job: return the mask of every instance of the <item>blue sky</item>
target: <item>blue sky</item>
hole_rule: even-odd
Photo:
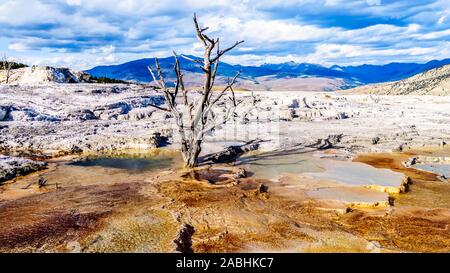
[[[354,65],[366,63],[377,64],[393,62],[424,62],[434,59],[450,58],[450,0],[444,0],[284,0],[206,0],[6,0],[0,0],[0,53],[30,64],[62,66],[84,69],[103,64],[114,64],[145,57],[170,55],[172,50],[182,53],[200,55],[200,46],[195,38],[191,20],[193,12],[197,12],[201,24],[210,27],[211,36],[220,36],[222,42],[231,44],[237,40],[245,40],[245,43],[226,57],[226,62],[246,64],[276,63],[289,61],[318,63],[324,65]]]

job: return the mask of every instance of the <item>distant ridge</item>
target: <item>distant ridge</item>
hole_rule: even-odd
[[[394,82],[369,85],[356,88],[347,92],[375,94],[382,95],[440,95],[438,96],[450,95],[450,65],[446,65],[441,67],[432,69],[418,74],[409,78]]]
[[[288,79],[293,83],[296,78],[300,88],[304,88],[304,79],[324,79],[331,82],[331,86],[325,87],[326,91],[332,89],[347,89],[362,85],[376,83],[396,81],[404,79],[431,69],[437,68],[445,65],[450,64],[450,59],[439,60],[441,61],[434,60],[424,64],[410,63],[393,63],[382,65],[341,66],[335,65],[330,67],[314,64],[289,62],[277,64],[265,64],[258,66],[251,66],[233,65],[221,62],[218,75],[224,78],[234,76],[238,71],[242,71],[240,81],[249,88],[253,88],[265,90],[270,90],[272,87],[271,80]],[[128,81],[143,82],[152,82],[147,69],[147,65],[154,65],[155,58],[148,58],[133,61],[118,65],[104,66],[98,66],[86,71],[90,74],[97,77],[105,77]],[[175,76],[172,71],[174,59],[173,57],[159,58],[161,67],[166,76],[169,80],[173,80]],[[194,74],[201,73],[201,70],[193,63],[185,59],[180,58],[182,70],[187,74]],[[196,81],[201,79],[198,75],[194,75],[192,85],[201,85]],[[290,88],[295,88],[295,83]],[[193,55],[188,57],[195,58]],[[278,89],[283,87],[279,85]]]

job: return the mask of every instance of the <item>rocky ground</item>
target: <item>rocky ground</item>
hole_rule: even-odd
[[[238,100],[244,101],[237,109],[238,116],[233,120],[207,137],[210,147],[218,149],[231,142],[242,142],[258,138],[266,141],[262,148],[266,150],[303,146],[315,143],[330,136],[334,142],[339,142],[339,147],[351,156],[357,152],[402,150],[411,146],[439,146],[449,142],[450,130],[450,97],[416,96],[399,97],[393,96],[345,95],[337,93],[281,92],[256,92],[253,97],[250,92],[237,92]],[[34,153],[63,153],[96,152],[104,150],[137,149],[146,149],[161,146],[166,138],[177,148],[177,136],[172,134],[174,120],[171,115],[151,107],[149,103],[160,105],[164,103],[163,97],[151,88],[138,85],[123,85],[67,84],[34,86],[18,85],[4,85],[0,87],[0,150],[7,154]],[[227,104],[222,103],[214,110],[220,115],[225,115]]]
[[[38,162],[31,160],[22,158],[12,157],[0,155],[0,183],[7,181],[19,176],[23,176],[46,168],[47,164],[42,162]]]
[[[76,153],[84,150],[93,151],[132,148],[152,148],[156,145],[153,133],[162,131],[160,123],[166,119],[166,113],[156,113],[154,108],[147,107],[149,103],[162,104],[163,100],[162,96],[156,94],[150,89],[139,86],[69,85],[53,85],[34,87],[19,85],[2,86],[0,93],[0,117],[1,139],[0,150],[10,153],[31,151],[37,153],[41,151],[51,152]]]
[[[450,200],[448,196],[450,185],[437,181],[433,175],[404,167],[402,163],[414,154],[371,154],[363,155],[356,160],[381,168],[389,168],[408,175],[414,181],[410,193],[391,195],[395,202],[395,206],[365,209],[346,207],[340,202],[311,198],[308,194],[308,189],[313,186],[308,181],[288,179],[277,181],[242,176],[239,168],[217,165],[211,169],[202,168],[193,173],[180,172],[176,167],[156,173],[147,173],[139,175],[105,169],[81,169],[59,164],[55,159],[49,162],[50,168],[39,174],[49,181],[47,187],[39,188],[34,182],[38,176],[32,174],[2,188],[0,204],[0,219],[5,219],[0,230],[0,252],[248,252],[448,252],[450,248],[448,228],[450,224]]]
[[[178,149],[178,138],[172,131],[173,117],[152,107],[148,104],[164,105],[163,97],[151,88],[141,85],[49,84],[45,85],[1,85],[0,93],[0,164],[9,181],[0,188],[0,219],[8,219],[0,231],[0,252],[69,252],[157,252],[188,251],[202,252],[275,251],[325,252],[348,251],[355,252],[450,251],[449,228],[450,202],[446,194],[450,188],[435,175],[407,167],[402,163],[422,153],[417,148],[446,149],[450,134],[450,98],[430,96],[379,96],[300,92],[237,92],[236,96],[241,103],[233,120],[208,135],[203,154],[218,151],[231,144],[241,143],[258,138],[263,141],[258,156],[275,160],[266,166],[281,165],[283,157],[277,156],[304,154],[322,160],[356,161],[376,167],[369,169],[352,166],[351,170],[364,172],[350,179],[360,179],[368,171],[377,175],[376,168],[392,169],[412,179],[411,192],[406,194],[406,185],[399,190],[375,189],[376,194],[367,187],[348,188],[329,181],[329,177],[348,177],[338,164],[329,164],[322,176],[286,176],[279,180],[259,178],[250,172],[246,175],[241,166],[218,165],[214,167],[204,166],[195,172],[186,173],[176,164],[162,171],[138,175],[99,168],[89,169],[67,165],[67,156],[79,157],[91,154],[147,151],[162,146],[166,152]],[[344,202],[331,202],[325,198],[330,192],[316,192],[319,188],[331,189],[345,197],[358,195],[385,198],[386,204],[377,204],[369,208],[353,207]],[[224,100],[214,109],[218,116],[225,115],[227,104]],[[49,169],[11,181],[16,176],[45,167]],[[43,176],[48,186],[40,188],[37,182]],[[313,168],[307,164],[303,168]]]

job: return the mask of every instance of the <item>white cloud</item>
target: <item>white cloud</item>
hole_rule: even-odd
[[[76,6],[80,6],[81,4],[81,0],[66,0],[66,3],[69,5]]]
[[[430,40],[437,39],[445,37],[450,36],[450,29],[447,29],[447,30],[432,32],[427,33],[419,36],[417,38],[420,40]]]
[[[101,57],[97,58],[96,60],[96,64],[98,65],[107,64],[111,64],[115,62],[116,60],[115,54],[108,54],[108,55]]]
[[[446,9],[448,10],[445,10],[441,16],[439,18],[437,22],[438,25],[442,25],[447,19],[447,18],[450,14],[450,10]]]
[[[13,43],[9,44],[8,48],[13,51],[22,52],[27,50],[27,49],[26,45],[25,45],[21,43]]]
[[[379,5],[377,6],[381,5],[382,1],[380,0],[366,0],[367,4],[370,5]]]
[[[106,54],[110,54],[115,52],[115,47],[112,45],[108,45],[110,46],[104,46],[99,48],[95,48],[90,51],[94,54],[99,53]]]
[[[336,28],[321,28],[311,25],[307,25],[297,24],[287,21],[274,20],[270,21],[258,20],[253,20],[246,22],[232,25],[231,29],[226,30],[236,31],[242,39],[246,39],[252,42],[254,41],[259,42],[274,42],[297,41],[303,41],[327,39],[331,37],[335,32],[340,31]],[[224,27],[229,28],[229,25]]]
[[[347,3],[352,1],[342,0],[325,0],[325,6],[343,6]],[[361,0],[364,2],[368,4],[366,5],[373,6],[377,6],[381,5],[382,1],[380,0]],[[356,2],[361,1],[359,0],[353,1]]]
[[[382,62],[410,60],[420,61],[438,56],[447,57],[443,48],[450,35],[449,20],[450,0],[436,0],[432,3],[414,3],[408,0],[389,1],[375,0],[264,0],[255,1],[245,0],[167,0],[163,1],[151,0],[1,0],[0,5],[0,25],[3,26],[0,49],[20,58],[34,60],[42,58],[51,63],[87,68],[100,63],[110,64],[145,56],[168,56],[173,49],[180,53],[200,55],[202,49],[196,41],[191,19],[195,10],[202,25],[209,26],[211,37],[220,37],[224,47],[238,40],[246,40],[245,44],[233,51],[227,58],[230,62],[257,63],[290,61],[328,63]]]

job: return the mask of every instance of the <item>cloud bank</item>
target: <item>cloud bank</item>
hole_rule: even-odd
[[[200,48],[195,37],[191,20],[193,12],[197,12],[201,23],[210,27],[212,36],[221,36],[223,43],[232,43],[237,40],[246,40],[245,44],[224,59],[230,63],[255,64],[291,61],[325,64],[353,65],[365,63],[381,64],[394,61],[403,62],[423,62],[433,59],[450,58],[450,1],[446,0],[279,0],[240,1],[236,0],[167,0],[163,1],[149,0],[2,0],[0,4],[0,52],[31,64],[66,66],[83,69],[103,64],[114,64],[145,57],[170,55],[172,50],[187,54],[200,54]]]

